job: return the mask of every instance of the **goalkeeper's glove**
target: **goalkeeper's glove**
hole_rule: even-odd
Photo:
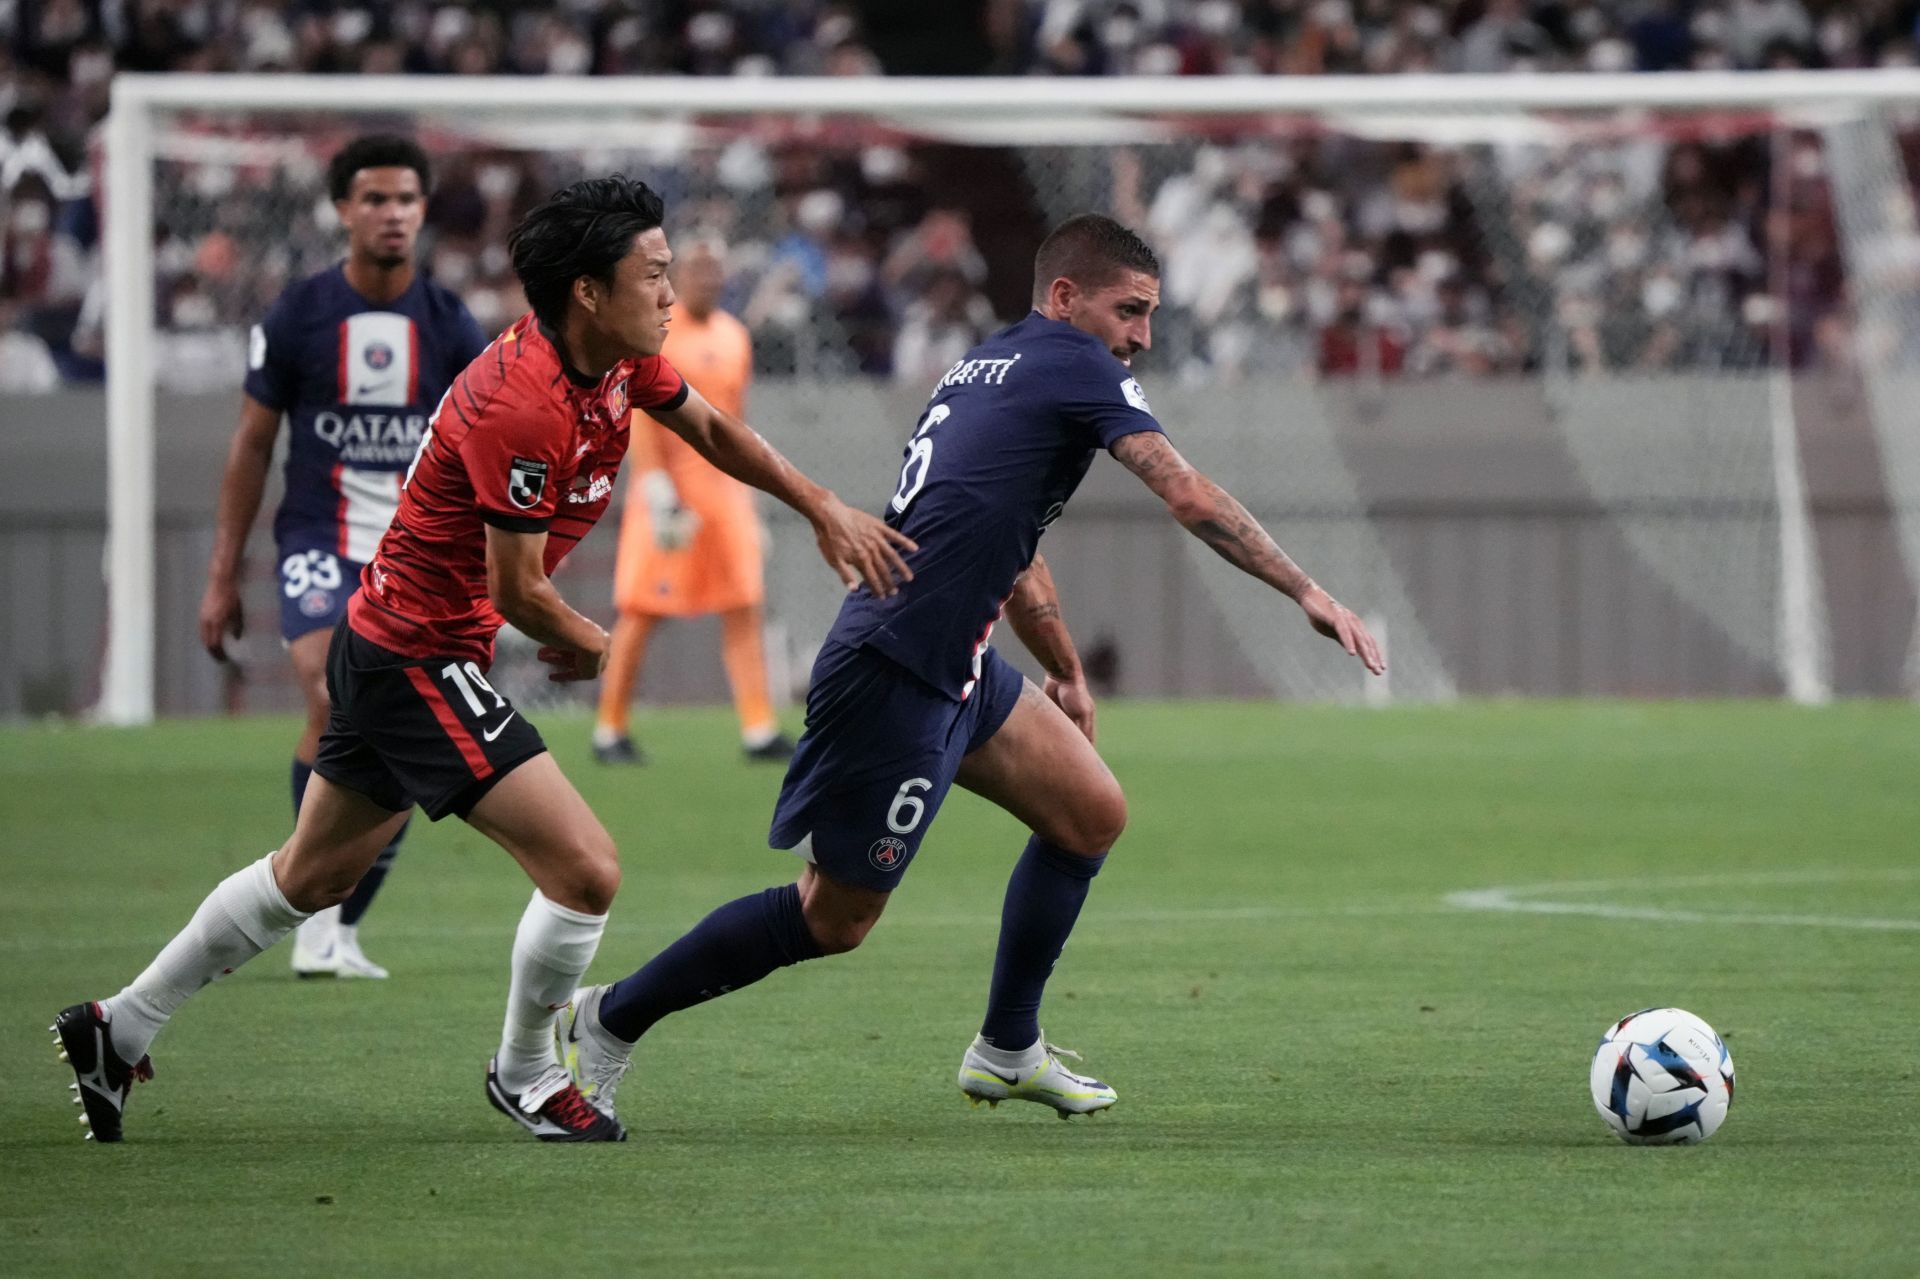
[[[656,469],[644,472],[638,478],[641,493],[648,509],[653,540],[657,550],[668,551],[683,549],[692,542],[700,523],[697,513],[681,504],[680,495],[668,474],[663,470]]]

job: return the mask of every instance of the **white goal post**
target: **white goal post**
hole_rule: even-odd
[[[105,268],[108,284],[108,637],[97,719],[114,724],[147,723],[155,712],[154,279],[156,123],[165,114],[230,111],[261,115],[302,112],[513,116],[516,121],[599,120],[623,135],[690,117],[750,113],[796,117],[842,115],[906,123],[925,136],[1004,145],[1053,140],[1085,145],[1134,138],[1180,116],[1311,116],[1389,132],[1403,121],[1578,111],[1750,110],[1785,114],[1805,127],[1920,102],[1920,73],[1885,71],[1636,74],[1632,75],[1322,77],[1126,79],[666,79],[377,76],[121,75],[114,80],[107,131]],[[1787,691],[1807,702],[1825,697],[1802,481],[1792,458],[1792,408],[1779,390],[1772,406],[1780,523],[1778,601],[1796,615],[1781,619]]]

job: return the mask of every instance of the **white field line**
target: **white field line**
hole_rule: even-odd
[[[1920,932],[1920,918],[1713,911],[1560,900],[1570,894],[1634,894],[1686,888],[1721,888],[1744,885],[1783,885],[1863,881],[1911,881],[1920,877],[1920,869],[1893,869],[1874,872],[1815,870],[1501,886],[1448,893],[1442,902],[1457,910],[1590,917],[1608,919],[1699,924],[1832,928],[1888,932]]]

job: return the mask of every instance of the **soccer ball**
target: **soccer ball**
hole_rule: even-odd
[[[1691,1144],[1706,1140],[1721,1126],[1732,1101],[1735,1069],[1725,1044],[1711,1026],[1691,1013],[1675,1008],[1649,1008],[1623,1018],[1606,1030],[1593,1059],[1590,1080],[1592,1099],[1603,1120],[1629,1144]]]

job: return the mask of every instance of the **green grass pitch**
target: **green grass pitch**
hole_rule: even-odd
[[[984,803],[956,793],[869,944],[667,1021],[647,1039],[621,1096],[631,1142],[596,1148],[541,1147],[487,1108],[480,1077],[497,1033],[510,936],[529,889],[507,858],[457,822],[417,826],[362,935],[389,983],[296,983],[279,949],[195,999],[156,1045],[157,1080],[134,1091],[124,1146],[83,1144],[44,1027],[62,1004],[115,991],[183,921],[211,884],[283,837],[288,721],[177,722],[142,731],[18,728],[0,731],[0,1270],[9,1275],[598,1274],[785,1276],[1535,1275],[1643,1271],[1692,1276],[1920,1274],[1920,711],[1884,705],[1491,705],[1374,711],[1205,704],[1116,704],[1103,709],[1101,744],[1130,795],[1133,818],[1054,977],[1042,1023],[1122,1095],[1111,1115],[1064,1124],[1034,1105],[969,1110],[952,1077],[982,1009],[1002,885],[1023,833]],[[647,716],[652,768],[611,772],[588,761],[580,719],[544,718],[555,751],[620,842],[627,879],[593,975],[621,975],[718,903],[794,872],[762,843],[778,774],[739,762],[723,712]],[[1724,1032],[1740,1073],[1736,1103],[1721,1133],[1699,1148],[1629,1149],[1607,1133],[1586,1096],[1588,1055],[1611,1018],[1657,1003],[1691,1008]],[[1562,913],[1482,912],[1448,904],[1447,894],[1498,887]]]

